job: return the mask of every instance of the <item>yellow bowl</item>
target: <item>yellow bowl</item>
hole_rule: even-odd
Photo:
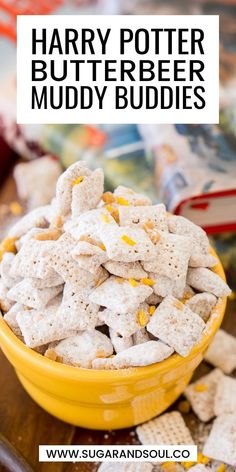
[[[226,298],[221,298],[214,309],[209,326],[198,345],[194,347],[189,355],[184,358],[176,354],[165,361],[148,366],[121,370],[101,371],[78,368],[61,364],[47,359],[29,348],[14,335],[0,315],[0,345],[7,358],[14,367],[17,375],[24,388],[35,401],[48,412],[66,422],[83,427],[95,429],[116,429],[133,426],[148,420],[161,413],[172,404],[183,391],[190,380],[194,371],[201,361],[208,346],[221,324],[224,315],[226,304]],[[224,272],[219,260],[215,272],[225,279]]]

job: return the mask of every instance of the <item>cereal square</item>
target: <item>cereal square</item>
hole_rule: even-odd
[[[96,207],[101,199],[104,189],[104,175],[102,169],[96,169],[89,175],[84,177],[82,181],[78,183],[73,185],[72,192],[72,201],[71,205],[72,217],[76,217],[85,212]]]
[[[55,287],[45,288],[36,288],[34,284],[33,279],[25,278],[19,283],[10,289],[8,293],[8,297],[9,299],[22,304],[29,307],[39,310],[43,309],[48,303],[51,300],[59,294],[63,289],[63,285],[59,285]]]
[[[56,189],[56,207],[59,214],[63,216],[67,216],[71,211],[72,193],[73,187],[76,182],[79,178],[83,178],[88,176],[92,174],[91,170],[87,168],[86,162],[82,161],[78,161],[70,166],[59,178],[57,182]]]
[[[58,316],[66,316],[70,317],[78,318],[78,329],[82,330],[96,327],[98,322],[98,316],[99,306],[89,301],[89,295],[92,291],[84,287],[84,289],[76,288],[68,284],[65,284],[62,301],[61,305],[58,312]]]
[[[69,316],[63,312],[59,312],[59,308],[61,304],[61,297],[58,296],[46,307],[42,311],[30,310],[18,313],[16,317],[17,322],[23,335],[25,344],[30,347],[33,348],[74,335],[79,328],[80,322],[78,315],[75,316],[72,312]]]
[[[112,276],[96,288],[92,290],[89,298],[92,302],[107,308],[113,312],[123,314],[135,311],[138,307],[153,291],[151,287],[143,284],[138,284],[134,286],[129,283],[129,281]]]
[[[139,318],[140,312],[141,314],[143,323],[147,323],[149,321],[148,306],[145,302],[139,305],[137,310],[133,312],[125,313],[121,313],[123,314],[113,312],[108,309],[102,310],[104,311],[99,312],[99,319],[122,336],[123,337],[129,337],[138,331],[141,327]]]
[[[224,462],[236,468],[236,413],[233,414],[225,414],[221,415],[215,419],[212,429],[203,449],[203,454],[208,457],[215,460]]]
[[[231,335],[224,331],[225,330],[220,329],[216,334],[212,342],[205,355],[205,360],[214,366],[219,368],[226,374],[230,374],[236,367],[236,339]]]
[[[188,306],[193,312],[197,314],[206,322],[209,318],[212,311],[217,302],[217,299],[213,294],[205,292],[204,293],[200,293],[195,295],[188,300],[186,302],[186,306]]]
[[[74,336],[70,337],[61,341],[55,346],[49,347],[45,354],[46,357],[50,357],[53,351],[56,359],[65,364],[72,365],[77,367],[90,368],[93,360],[97,358],[110,356],[113,352],[113,347],[111,341],[107,336],[96,330],[90,330],[86,331],[80,332]]]
[[[224,376],[218,384],[215,397],[214,406],[215,415],[217,416],[226,413],[236,413],[236,379],[226,376]]]
[[[202,319],[174,297],[168,296],[160,304],[152,316],[151,319],[147,325],[147,330],[152,334],[175,349],[176,352],[185,357],[189,354],[191,350],[201,338],[205,324]]]
[[[108,223],[105,232],[103,227],[100,232],[100,238],[106,248],[109,258],[114,261],[123,262],[132,262],[140,260],[149,260],[155,257],[155,247],[144,230],[140,228],[124,227],[120,227],[112,225]]]
[[[141,444],[149,445],[153,444],[154,445],[160,444],[161,445],[181,445],[185,444],[187,445],[194,444],[192,439],[191,434],[185,423],[181,414],[177,411],[172,411],[174,412],[166,413],[160,416],[137,427],[136,430],[138,438]]]
[[[221,297],[230,295],[231,291],[228,286],[220,276],[209,269],[200,267],[202,268],[196,268],[188,270],[187,279],[187,283],[192,287],[197,290],[201,292],[209,292],[213,294],[217,297]]]
[[[222,372],[218,369],[214,369],[213,371],[187,386],[184,393],[191,405],[193,410],[200,420],[206,422],[213,418],[215,416],[214,405],[214,400],[218,386],[222,383],[223,376]]]
[[[161,204],[146,206],[119,206],[119,220],[121,226],[148,227],[146,228],[154,229],[160,231],[168,231],[166,210],[165,205]]]
[[[159,241],[156,245],[155,257],[151,261],[144,262],[143,266],[146,271],[150,272],[154,272],[159,275],[167,277],[173,280],[177,281],[181,278],[186,278],[189,260],[191,254],[192,248],[192,243],[190,239],[186,237],[167,233],[162,233]]]

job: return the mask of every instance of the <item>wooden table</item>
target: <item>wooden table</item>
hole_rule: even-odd
[[[113,445],[120,444],[133,444],[138,443],[133,430],[127,429],[113,432],[93,431],[74,427],[56,419],[47,413],[36,404],[26,393],[21,386],[15,374],[13,369],[0,351],[0,430],[5,437],[21,452],[36,472],[92,472],[97,470],[97,465],[90,463],[77,464],[61,463],[38,463],[38,446],[41,444],[76,445],[91,444],[109,444]],[[227,311],[223,325],[226,330],[236,336],[236,325],[235,321],[236,309],[236,302],[229,301]],[[16,198],[15,186],[10,176],[0,190],[0,203],[10,202]],[[193,433],[194,433],[199,426],[199,422],[192,413],[184,415],[186,421]],[[208,372],[210,368],[207,364],[203,362],[196,372],[195,376],[198,377]],[[1,472],[6,470],[0,466]],[[178,405],[178,401],[172,408],[172,409]]]

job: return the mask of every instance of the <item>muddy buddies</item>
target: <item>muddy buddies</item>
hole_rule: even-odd
[[[219,298],[231,294],[227,284],[213,271],[217,261],[211,254],[207,236],[202,229],[184,218],[167,214],[163,204],[153,204],[148,198],[120,185],[113,193],[104,191],[104,177],[101,169],[90,170],[84,162],[77,162],[64,172],[58,179],[55,196],[50,205],[39,207],[27,214],[12,227],[7,238],[1,243],[0,254],[1,258],[0,303],[6,321],[13,331],[28,346],[39,351],[51,360],[78,367],[100,369],[118,369],[147,365],[162,361],[175,353],[185,357],[201,339],[213,314]],[[194,405],[195,410],[204,421],[214,415],[206,412],[204,402],[210,402],[209,393],[200,401],[196,402],[196,392],[190,386],[186,396]],[[211,392],[219,375],[217,369],[207,381]],[[219,392],[216,407],[219,412],[227,410]],[[218,367],[217,354],[209,352],[208,356]],[[143,437],[146,432],[140,428],[139,435]],[[206,449],[213,448],[210,441]]]

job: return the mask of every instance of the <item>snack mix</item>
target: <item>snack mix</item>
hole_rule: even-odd
[[[183,217],[168,214],[163,204],[152,205],[150,199],[123,186],[117,187],[113,193],[104,191],[104,177],[101,169],[90,170],[84,162],[77,162],[64,172],[57,181],[56,194],[50,205],[36,208],[22,218],[11,228],[8,236],[0,245],[0,305],[6,321],[15,334],[28,346],[52,360],[77,367],[100,369],[119,369],[147,365],[162,361],[175,353],[185,357],[200,340],[214,317],[219,298],[230,295],[230,287],[213,271],[217,261],[211,253],[207,235],[202,229]],[[202,403],[197,403],[195,409],[203,420],[208,420]],[[213,390],[218,374],[216,370],[207,381]],[[187,397],[194,402],[196,392],[188,388]],[[226,408],[219,396],[217,405],[219,410]],[[210,442],[206,450],[213,447]],[[210,401],[209,394],[205,401]]]

